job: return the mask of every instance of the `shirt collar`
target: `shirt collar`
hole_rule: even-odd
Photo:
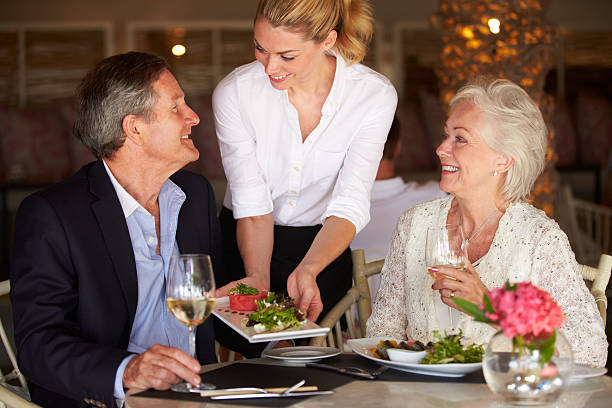
[[[113,175],[105,161],[103,159],[104,166],[107,173],[115,190],[119,200],[126,219],[137,209],[142,206],[119,184],[119,183]]]
[[[336,61],[336,65],[333,84],[322,108],[322,113],[332,113],[338,110],[340,106],[340,101],[342,97],[344,78],[347,65],[346,62],[341,55],[334,50],[329,50],[328,54],[335,56]]]
[[[147,210],[140,205],[137,200],[130,195],[116,179],[112,173],[104,160],[103,161],[104,167],[116,192],[126,219],[135,211],[139,209],[139,210],[149,214]],[[180,203],[184,202],[186,195],[178,186],[169,179],[162,185],[159,196],[161,198],[166,196],[171,197],[176,196],[179,200]]]

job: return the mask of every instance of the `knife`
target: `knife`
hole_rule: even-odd
[[[318,363],[306,363],[306,366],[309,367],[329,370],[344,374],[361,378],[370,379],[376,379],[378,375],[385,371],[388,367],[384,366],[379,368],[373,372],[370,373],[354,367],[337,367],[330,365]]]
[[[209,397],[213,400],[245,399],[250,398],[272,398],[295,397],[322,395],[333,394],[334,392],[332,389],[327,391],[319,391],[293,392],[284,394],[280,393],[266,393],[268,394],[260,393],[245,394],[225,395],[220,395]]]

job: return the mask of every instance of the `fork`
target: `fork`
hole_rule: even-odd
[[[316,363],[306,363],[306,366],[315,368],[324,369],[337,372],[344,374],[349,375],[370,379],[374,379],[383,372],[389,368],[385,366],[382,366],[371,372],[367,370],[360,368],[351,366],[347,367],[337,367],[332,365]]]
[[[301,391],[316,391],[319,387],[313,386],[302,387],[306,380],[302,380],[297,383],[287,388],[271,388],[267,389],[256,387],[243,387],[211,390],[201,391],[203,390],[192,389],[191,392],[198,393],[203,397],[222,395],[240,394],[257,393],[267,394],[280,393],[282,396],[298,389]]]
[[[371,371],[366,370],[358,367],[354,367],[350,366],[352,367],[344,367],[348,370],[350,370],[370,375],[376,377],[386,371],[389,367],[385,366],[381,366],[375,370]]]

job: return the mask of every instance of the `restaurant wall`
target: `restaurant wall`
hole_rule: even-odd
[[[0,22],[36,21],[93,20],[112,20],[118,23],[133,19],[143,20],[150,19],[159,20],[170,19],[251,19],[257,0],[176,0],[171,2],[158,0],[111,0],[86,2],[81,0],[27,0],[7,1],[1,5]],[[549,15],[552,21],[564,26],[595,30],[603,30],[612,29],[612,3],[608,0],[553,0],[549,10]],[[394,20],[407,20],[424,21],[437,9],[439,2],[435,0],[372,0],[378,20],[390,25]]]

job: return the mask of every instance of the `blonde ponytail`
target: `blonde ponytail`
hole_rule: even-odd
[[[335,30],[339,36],[334,47],[341,56],[350,64],[361,62],[365,56],[370,41],[372,37],[374,20],[372,8],[366,0],[260,0],[258,6],[255,19],[264,18],[276,27],[281,26],[295,29],[303,32],[306,39],[320,42],[325,39],[331,30]]]

